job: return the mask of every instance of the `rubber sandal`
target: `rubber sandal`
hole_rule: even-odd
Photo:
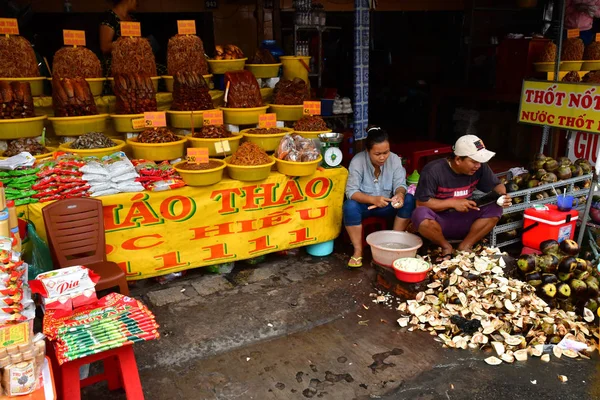
[[[442,263],[443,261],[447,261],[452,259],[452,254],[450,253],[448,254],[447,254],[440,256],[435,259],[435,263],[438,264]]]
[[[348,268],[358,268],[362,267],[362,257],[350,257],[350,260],[347,265]],[[355,263],[352,263],[353,262]]]

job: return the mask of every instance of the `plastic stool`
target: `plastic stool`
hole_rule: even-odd
[[[58,365],[53,343],[47,341],[47,346],[55,373],[57,392],[61,400],[81,400],[81,388],[103,381],[107,381],[109,390],[115,390],[121,388],[125,390],[127,400],[143,400],[144,397],[132,344],[128,345],[71,361]],[[80,367],[98,361],[103,361],[103,373],[80,380]]]
[[[421,159],[431,156],[448,155],[453,152],[451,145],[432,141],[417,141],[413,142],[407,142],[395,144],[391,146],[393,152],[402,156],[403,160],[406,160],[406,169],[421,171],[422,168],[421,163]]]
[[[379,217],[369,217],[362,220],[363,236],[363,248],[365,248],[369,245],[366,241],[366,237],[371,233],[383,230],[387,230],[388,224],[386,219]]]

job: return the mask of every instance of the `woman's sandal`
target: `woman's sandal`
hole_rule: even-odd
[[[362,257],[355,257],[351,256],[349,261],[347,265],[348,268],[358,268],[362,267]]]

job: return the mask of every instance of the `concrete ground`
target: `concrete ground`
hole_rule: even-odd
[[[600,364],[597,357],[591,360],[554,359],[546,365],[538,359],[511,365],[489,366],[482,361],[489,355],[481,351],[443,349],[427,332],[409,332],[397,325],[398,312],[394,310],[396,303],[376,304],[372,301],[374,271],[367,265],[358,271],[345,270],[344,255],[336,254],[322,259],[307,256],[274,256],[256,267],[239,264],[229,275],[207,274],[200,269],[191,271],[183,278],[161,285],[149,280],[136,285],[132,293],[145,301],[154,312],[161,326],[161,340],[134,345],[146,400],[193,399],[255,399],[259,400],[282,399],[440,399],[600,399]],[[108,392],[106,384],[101,383],[83,390],[82,399],[126,399],[122,392]],[[557,374],[567,375],[568,383],[559,383]]]

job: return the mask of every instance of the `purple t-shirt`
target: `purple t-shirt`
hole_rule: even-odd
[[[415,195],[417,201],[426,202],[431,198],[442,200],[455,198],[462,199],[471,197],[474,190],[477,189],[485,193],[489,192],[500,183],[498,179],[487,164],[482,164],[478,171],[473,175],[456,174],[450,167],[446,158],[430,162],[424,168],[420,176]]]

